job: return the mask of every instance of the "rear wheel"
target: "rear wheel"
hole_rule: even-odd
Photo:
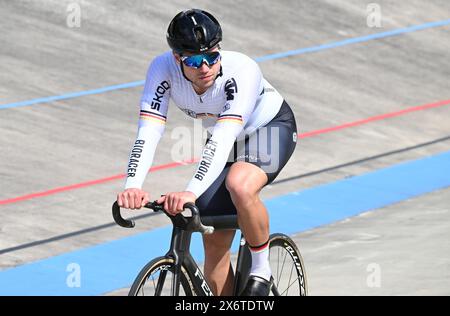
[[[149,262],[140,272],[134,282],[129,292],[128,296],[173,296],[172,289],[172,282],[174,274],[174,261],[172,258],[158,257]],[[189,278],[186,270],[182,265],[181,272],[181,284],[179,292],[179,296],[192,296],[194,292],[192,287],[192,283]]]
[[[298,248],[291,238],[283,234],[272,234],[270,237],[269,258],[273,281],[272,291],[272,295],[277,296],[307,296],[307,287],[306,274],[304,264]]]

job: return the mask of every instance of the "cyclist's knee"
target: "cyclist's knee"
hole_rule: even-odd
[[[233,201],[244,201],[247,203],[253,199],[257,198],[260,191],[267,181],[267,177],[265,173],[258,167],[248,163],[242,163],[238,162],[238,163],[233,164],[227,177],[225,183],[227,189],[232,197]]]
[[[225,183],[226,187],[233,199],[233,200],[238,199],[246,200],[247,199],[255,195],[255,192],[253,192],[247,182],[248,180],[244,177],[241,175],[234,173],[228,176]]]
[[[245,181],[241,181],[234,179],[227,179],[226,186],[230,194],[232,200],[234,204],[237,208],[242,207],[246,208],[251,206],[259,197],[257,192],[255,192],[248,187]]]

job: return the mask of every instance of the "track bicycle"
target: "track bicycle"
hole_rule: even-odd
[[[238,229],[237,215],[201,216],[197,207],[192,203],[185,203],[183,212],[173,217],[165,211],[162,205],[155,201],[147,203],[145,207],[151,209],[155,212],[163,212],[171,219],[173,226],[170,247],[167,253],[150,261],[144,266],[135,279],[129,291],[129,296],[213,296],[212,291],[196,262],[190,253],[190,245],[192,233],[197,232],[204,234],[212,234],[214,230],[231,229]],[[297,246],[289,236],[281,233],[270,234],[269,257],[272,274],[272,280],[271,295],[278,296],[306,296],[308,291],[304,264]],[[248,278],[251,265],[251,254],[244,237],[241,232],[240,243],[236,265],[233,295],[237,296],[244,288]],[[122,227],[131,228],[135,226],[134,221],[122,218],[117,201],[112,205],[112,212],[115,222]]]

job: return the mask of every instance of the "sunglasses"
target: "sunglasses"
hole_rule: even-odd
[[[181,61],[187,66],[193,68],[200,68],[204,61],[208,66],[211,66],[215,64],[220,60],[221,56],[219,52],[207,52],[209,53],[204,53],[196,55],[188,56],[183,56],[181,57]]]

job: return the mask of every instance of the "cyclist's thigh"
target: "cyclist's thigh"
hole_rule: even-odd
[[[231,197],[225,185],[225,181],[226,177],[229,172],[232,162],[228,162],[218,177],[200,197],[196,200],[196,204],[199,209],[201,216],[228,215],[233,215],[237,214],[236,209],[231,199]]]
[[[259,129],[253,134],[245,140],[245,145],[239,143],[237,147],[236,161],[245,161],[253,164],[261,168],[268,176],[268,184],[272,182],[281,171],[294,152],[297,140],[297,129],[294,114],[287,103],[284,102],[278,114],[265,126]]]
[[[254,164],[262,169],[268,176],[268,184],[272,182],[280,172],[291,156],[294,151],[297,139],[297,129],[294,114],[287,103],[283,102],[282,106],[276,116],[265,126],[243,140],[235,142],[232,152],[230,152],[227,163],[217,179],[210,186],[195,202],[198,207],[202,216],[225,215],[235,215],[237,212],[230,195],[225,185],[225,181],[232,164],[237,161],[245,161]]]

